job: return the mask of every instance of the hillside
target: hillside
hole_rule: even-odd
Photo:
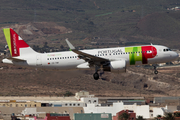
[[[162,44],[160,43],[162,43],[167,46],[173,46],[175,48],[180,48],[179,45],[180,31],[180,27],[179,14],[180,12],[163,12],[161,13],[154,13],[146,16],[138,22],[137,26],[140,30],[144,36],[150,36],[154,38],[159,38],[159,40],[156,39],[152,40],[150,40],[154,43]]]
[[[51,32],[54,32],[54,36],[49,38],[48,35],[48,32],[44,30],[48,27],[43,23],[40,28],[44,28],[43,34],[45,34],[41,40],[47,39],[45,40],[53,39],[57,42],[59,40],[63,40],[68,37],[70,40],[75,41],[74,43],[78,42],[83,45],[82,40],[87,39],[86,45],[93,41],[94,41],[93,37],[98,37],[102,39],[111,39],[116,42],[120,42],[119,46],[131,45],[138,44],[147,44],[151,43],[168,45],[172,48],[179,48],[178,42],[179,36],[179,11],[168,11],[167,8],[175,7],[180,5],[179,0],[170,0],[162,1],[164,0],[150,1],[130,0],[126,1],[122,0],[104,0],[103,2],[96,0],[62,0],[60,1],[56,0],[46,1],[42,0],[34,1],[36,0],[27,1],[19,0],[15,1],[7,0],[2,0],[0,6],[0,27],[7,27],[16,24],[21,25],[21,24],[25,25],[31,23],[48,22],[46,23],[52,22],[57,24],[57,26],[65,27],[66,29],[70,29],[72,32],[68,34],[59,35],[55,29],[52,29]],[[32,36],[26,41],[36,40],[37,36]],[[5,46],[1,42],[0,47]],[[92,46],[95,47],[106,47],[104,46]],[[37,24],[34,24],[34,28],[38,26]],[[52,45],[52,40],[48,42]],[[170,38],[173,42],[173,43],[169,40]],[[41,43],[39,41],[39,46]]]
[[[89,91],[92,94],[99,96],[144,96],[148,97],[159,96],[171,96],[180,95],[179,78],[179,73],[180,67],[159,69],[159,75],[153,75],[153,70],[149,69],[145,69],[140,67],[128,67],[127,73],[117,74],[111,73],[107,73],[103,74],[99,80],[95,81],[91,75],[95,72],[92,70],[86,70],[88,71],[80,70],[70,70],[66,71],[54,69],[46,69],[32,68],[16,66],[8,65],[0,63],[3,68],[0,69],[0,77],[1,75],[0,84],[0,95],[6,96],[8,95],[15,96],[44,96],[48,95],[53,96],[61,96],[68,91],[72,92],[73,94],[78,91],[83,90]]]

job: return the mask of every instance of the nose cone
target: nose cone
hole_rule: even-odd
[[[175,52],[173,52],[172,57],[175,59],[173,60],[177,60],[179,58],[179,54]]]
[[[177,52],[177,57],[179,57],[179,54]]]

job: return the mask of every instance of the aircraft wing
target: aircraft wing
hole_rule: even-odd
[[[80,56],[77,56],[81,59],[83,59],[87,62],[92,63],[93,62],[95,64],[101,64],[107,62],[109,62],[109,60],[104,58],[99,57],[83,52],[76,49],[75,48],[66,38],[66,41],[71,50],[72,51]]]

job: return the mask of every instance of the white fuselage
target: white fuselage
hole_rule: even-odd
[[[73,68],[77,68],[77,66],[86,62],[85,60],[81,59],[79,59],[77,54],[71,51],[66,51],[64,52],[43,53],[38,53],[30,54],[20,53],[24,55],[14,58],[26,60],[22,62],[13,62],[7,59],[3,59],[3,63],[10,63],[20,65],[24,65],[40,67],[49,68],[55,68],[64,69]],[[104,58],[110,60],[108,61],[112,61],[125,60],[127,66],[131,65],[130,60],[131,62],[130,54],[134,54],[135,57],[135,54],[137,58],[140,56],[143,51],[140,51],[138,50],[133,53],[132,52],[128,52],[125,50],[129,48],[127,47],[117,47],[115,48],[111,48],[97,49],[85,50],[81,50],[82,52],[98,57]],[[164,51],[169,48],[166,48],[168,47],[157,45],[153,45],[153,47],[155,47],[157,51],[157,54],[152,58],[148,58],[148,64],[163,63],[172,61],[178,58],[178,54],[176,52],[172,51]],[[141,60],[137,60],[134,65],[139,65],[143,64]],[[152,51],[144,51],[148,54],[152,54]],[[21,49],[22,53],[27,48],[21,48],[22,50]]]

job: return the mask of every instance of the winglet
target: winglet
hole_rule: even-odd
[[[65,41],[66,41],[68,45],[71,50],[75,50],[75,47],[67,40],[69,39],[65,39]]]

